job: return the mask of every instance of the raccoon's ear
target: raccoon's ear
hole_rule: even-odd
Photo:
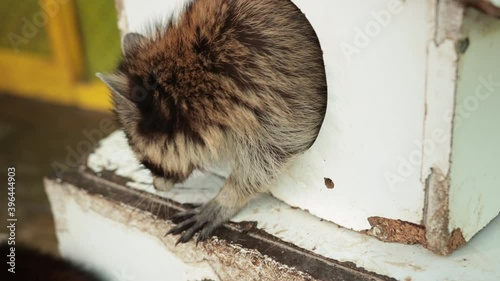
[[[146,40],[146,37],[140,34],[131,32],[133,33],[126,33],[122,39],[122,49],[123,55],[127,56],[133,50],[143,42]]]
[[[109,74],[105,75],[101,73],[96,73],[96,76],[102,80],[111,90],[115,96],[118,96],[124,98],[128,95],[128,89],[127,80],[125,76],[124,75],[116,74]]]

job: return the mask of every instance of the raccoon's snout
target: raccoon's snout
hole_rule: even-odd
[[[167,191],[173,188],[173,187],[175,183],[171,180],[161,177],[153,176],[153,185],[156,190],[161,191]]]

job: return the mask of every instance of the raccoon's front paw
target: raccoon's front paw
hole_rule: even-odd
[[[167,178],[153,176],[153,185],[156,190],[161,191],[167,191],[173,188],[174,184],[171,180],[165,179]]]
[[[169,231],[168,231],[166,235],[173,234],[175,235],[184,232],[178,240],[177,239],[176,245],[179,243],[186,243],[193,237],[195,233],[200,232],[196,240],[197,243],[206,239],[214,232],[214,230],[234,216],[239,210],[235,208],[225,207],[222,206],[213,200],[204,205],[193,209],[177,213],[171,218],[173,222],[178,224]]]

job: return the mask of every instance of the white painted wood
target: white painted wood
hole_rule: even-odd
[[[341,1],[293,1],[301,8],[316,30],[323,49],[328,79],[329,99],[326,117],[316,144],[292,167],[290,171],[273,190],[274,195],[288,203],[308,210],[313,214],[349,228],[357,230],[370,228],[366,218],[373,216],[396,218],[416,223],[422,220],[424,190],[419,178],[419,167],[421,160],[421,143],[423,130],[426,52],[425,48],[430,32],[425,23],[428,18],[425,1]],[[332,191],[325,187],[323,177],[333,179],[335,187]],[[414,161],[408,157],[414,152],[418,153]],[[348,49],[360,52],[351,54]]]
[[[451,160],[450,191],[449,207],[450,211],[450,223],[448,227],[450,231],[460,228],[467,241],[500,213],[500,206],[498,202],[500,196],[500,166],[498,162],[500,157],[500,62],[498,58],[500,47],[500,21],[471,9],[466,11],[462,33],[463,38],[469,39],[468,47],[460,57],[458,72],[460,77],[457,83],[457,98],[455,106],[454,133],[453,147]]]
[[[457,69],[456,64],[457,56],[455,50],[455,43],[449,39],[437,46],[432,40],[428,47],[428,70],[427,93],[426,97],[427,111],[425,123],[424,140],[424,156],[422,166],[422,181],[424,181],[429,177],[432,168],[440,170],[442,174],[447,175],[450,167],[450,159],[452,136],[452,125],[455,96],[456,74]]]
[[[83,205],[79,205],[75,198],[66,197],[67,202],[64,202],[65,212],[58,215],[58,220],[64,220],[66,224],[66,230],[58,229],[57,235],[59,244],[59,251],[64,257],[77,262],[107,278],[106,280],[128,281],[143,280],[153,281],[162,280],[211,280],[218,281],[219,279],[207,262],[200,259],[187,262],[166,249],[160,239],[144,231],[102,216]]]
[[[447,257],[438,256],[417,245],[405,245],[393,243],[385,243],[366,235],[342,228],[313,216],[307,212],[292,208],[286,204],[269,196],[262,196],[248,205],[232,221],[257,221],[257,227],[285,241],[324,257],[353,263],[367,270],[392,277],[398,280],[428,281],[459,280],[469,281],[483,280],[487,281],[500,280],[500,268],[497,264],[500,260],[500,216],[467,244]],[[108,206],[100,196],[92,196],[71,186],[46,183],[46,187],[53,210],[62,254],[86,263],[91,262],[90,266],[108,273],[119,272],[125,268],[129,274],[140,277],[167,271],[173,276],[177,276],[190,267],[193,272],[206,274],[211,272],[204,263],[196,259],[197,255],[194,249],[203,249],[203,245],[196,247],[192,245],[172,247],[176,237],[162,237],[168,227],[168,223],[161,220],[151,224],[157,218],[144,215],[141,211],[124,208],[122,204]],[[135,160],[122,132],[116,132],[106,139],[88,161],[89,167],[95,172],[113,169],[117,174],[134,179],[127,185],[143,190],[149,190],[153,188],[150,181],[146,183],[139,181],[147,171]],[[196,182],[170,192],[156,194],[177,201],[189,198],[196,187]],[[178,266],[179,259],[186,261],[186,257],[190,257],[193,262]],[[200,280],[198,279],[172,279],[163,280]],[[157,265],[151,269],[144,265]],[[161,280],[141,278],[138,280]],[[207,176],[206,181],[215,176]],[[136,262],[140,255],[141,263]]]

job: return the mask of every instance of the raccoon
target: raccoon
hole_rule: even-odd
[[[176,19],[163,26],[157,26],[145,36],[137,33],[127,33],[122,40],[123,58],[114,73],[99,76],[111,90],[115,113],[125,132],[131,147],[139,160],[153,173],[155,187],[160,190],[166,190],[188,178],[192,171],[223,163],[230,163],[232,171],[217,195],[206,204],[174,215],[173,220],[178,223],[167,234],[182,234],[176,243],[186,243],[198,232],[197,242],[207,239],[216,228],[238,213],[256,194],[268,191],[272,183],[296,157],[311,147],[317,137],[326,111],[327,89],[322,51],[315,32],[302,12],[290,0],[193,0]]]

